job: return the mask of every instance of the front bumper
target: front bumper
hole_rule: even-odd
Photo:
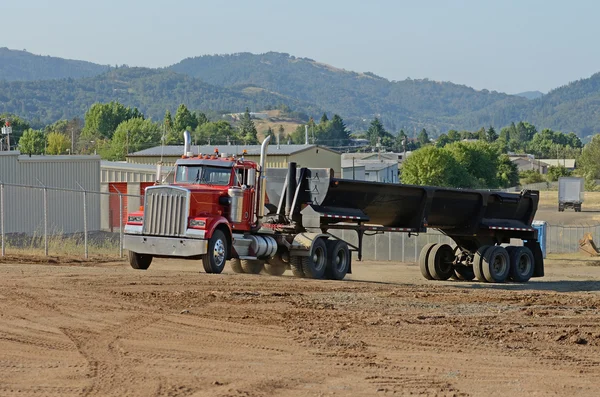
[[[123,238],[124,249],[138,253],[158,256],[181,257],[191,257],[206,254],[208,249],[208,241],[199,239],[181,238],[162,237],[138,235],[125,234]]]

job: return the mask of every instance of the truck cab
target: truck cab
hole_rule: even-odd
[[[205,270],[210,273],[221,273],[226,261],[232,257],[233,235],[246,233],[256,228],[263,211],[259,211],[260,206],[264,206],[264,200],[257,200],[260,180],[258,179],[260,165],[240,157],[216,152],[210,155],[192,155],[189,151],[189,135],[186,135],[186,151],[184,156],[176,162],[174,183],[167,185],[159,184],[146,188],[144,204],[140,211],[129,213],[124,232],[124,248],[129,249],[129,259],[131,266],[137,269],[148,269],[153,257],[175,257],[191,259],[202,259]]]

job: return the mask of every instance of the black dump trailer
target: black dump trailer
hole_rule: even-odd
[[[485,190],[474,190],[369,182],[334,178],[332,169],[296,168],[296,163],[290,163],[287,170],[269,169],[266,177],[270,211],[264,226],[283,234],[298,235],[290,245],[292,256],[303,249],[312,250],[312,241],[324,235],[331,241],[338,239],[329,232],[336,229],[355,230],[358,235],[358,245],[347,244],[362,258],[362,241],[365,233],[402,232],[413,234],[424,233],[429,228],[437,229],[457,243],[454,248],[446,244],[429,244],[422,248],[419,258],[421,273],[427,279],[443,280],[451,278],[466,280],[476,279],[487,282],[502,282],[506,280],[525,282],[532,277],[544,276],[543,255],[539,245],[537,232],[531,225],[538,207],[539,191],[525,190],[518,194]],[[523,246],[504,246],[512,239],[523,240]]]

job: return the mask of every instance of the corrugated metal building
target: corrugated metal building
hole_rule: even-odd
[[[87,191],[100,192],[100,156],[30,156],[22,155],[17,151],[0,152],[0,181],[6,184],[13,184],[48,187],[47,193],[48,201],[48,228],[50,233],[72,233],[84,231],[83,194],[79,192],[57,191],[49,188],[58,188],[80,190],[79,184]],[[43,232],[44,208],[44,197],[43,190],[5,185],[4,190],[5,233],[17,233],[38,234]],[[87,194],[86,203],[88,231],[100,230],[100,194]]]
[[[127,213],[131,210],[137,209],[142,203],[142,198],[146,187],[154,185],[156,177],[156,165],[138,164],[119,162],[101,161],[101,183],[100,190],[105,193],[112,193],[109,195],[103,195],[101,199],[101,226],[102,230],[118,230],[120,223],[119,217],[121,213],[120,206],[123,205],[123,225],[126,221]],[[163,166],[162,171],[163,179],[167,182],[173,182],[172,166]],[[121,195],[121,200],[119,200],[119,192]]]
[[[334,169],[335,175],[341,177],[341,154],[331,149],[325,147],[314,145],[279,145],[273,144],[268,147],[266,168],[286,168],[289,162],[296,162],[299,167],[330,168]],[[184,146],[158,146],[127,155],[127,163],[144,164],[156,164],[162,159],[165,165],[174,165],[176,160],[182,157]],[[240,156],[246,149],[245,159],[258,162],[260,158],[260,145],[221,145],[213,146],[191,146],[192,154],[213,154],[215,149],[222,153]]]

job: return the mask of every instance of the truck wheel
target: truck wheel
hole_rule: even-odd
[[[221,230],[215,230],[209,241],[207,254],[202,256],[202,261],[204,269],[206,273],[214,273],[218,274],[222,272],[225,266],[228,251],[227,240],[224,234]]]
[[[534,257],[532,251],[526,247],[515,247],[509,252],[510,262],[510,278],[516,282],[527,282],[532,277],[534,270]]]
[[[252,259],[242,259],[241,262],[241,266],[243,270],[244,273],[251,274],[258,274],[262,271],[264,266],[264,262],[260,260]]]
[[[302,267],[304,274],[304,276],[308,278],[319,279],[323,278],[327,265],[328,256],[327,253],[327,247],[324,238],[318,238],[313,242],[310,255],[302,258]]]
[[[493,246],[485,252],[482,263],[481,268],[486,281],[491,282],[504,282],[508,277],[510,270],[510,259],[507,250],[501,246]]]
[[[421,251],[419,257],[418,262],[419,260],[419,266],[421,273],[425,279],[430,280],[434,280],[428,269],[428,258],[430,253],[433,248],[438,243],[429,243],[424,246]]]
[[[242,273],[244,272],[241,265],[241,260],[238,258],[233,258],[229,261],[231,269],[234,273]]]
[[[432,248],[428,256],[428,269],[432,278],[436,280],[447,280],[454,274],[453,263],[455,258],[453,249],[447,244],[439,244]]]
[[[274,276],[280,276],[284,274],[286,269],[285,265],[276,264],[272,264],[267,262],[264,265],[264,269],[267,274]]]
[[[479,247],[473,259],[473,269],[475,276],[479,281],[483,282],[487,282],[482,270],[482,266],[483,260],[484,255],[487,250],[493,246],[485,245],[480,247]]]
[[[459,280],[464,281],[472,281],[475,277],[474,271],[472,267],[460,265],[454,267],[454,277]]]
[[[148,269],[153,259],[151,255],[135,253],[136,252],[129,251],[129,254],[128,254],[130,266],[134,269],[140,270],[144,270]]]
[[[339,240],[334,240],[327,246],[328,252],[328,259],[326,267],[326,273],[327,277],[333,280],[342,280],[346,275],[351,263],[351,253],[346,242]]]
[[[302,257],[296,256],[294,256],[290,258],[290,268],[294,277],[300,278],[304,278],[305,276],[303,269],[302,261]]]

